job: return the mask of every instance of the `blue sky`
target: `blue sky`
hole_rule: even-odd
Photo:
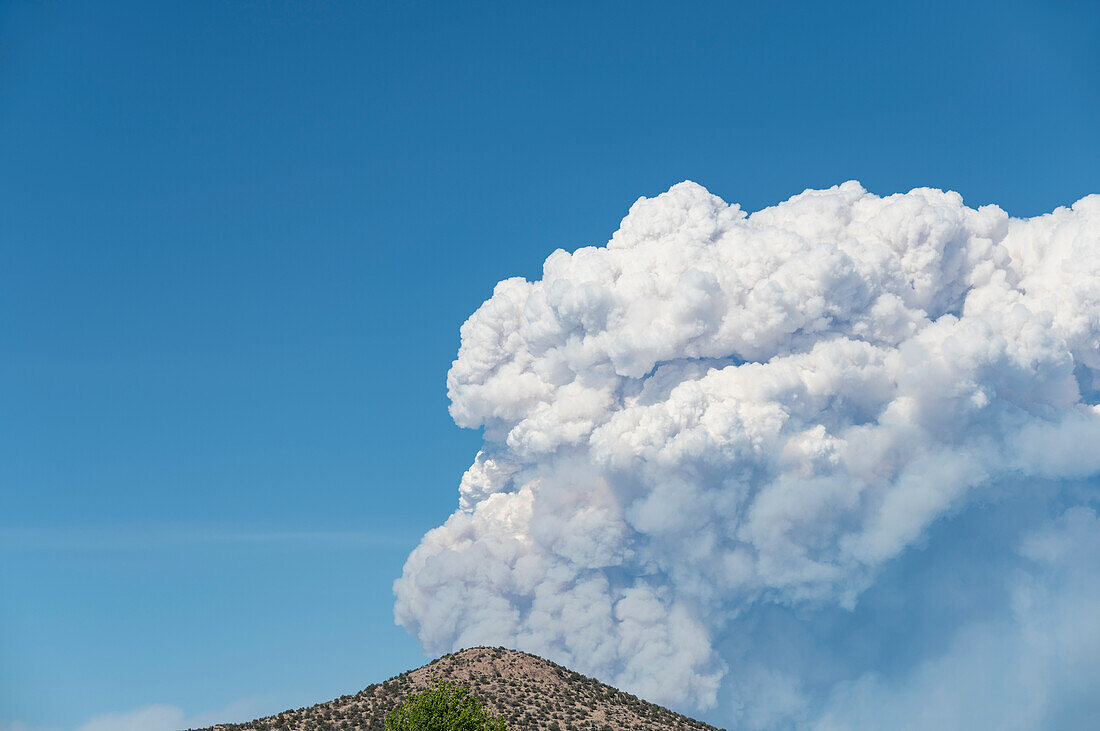
[[[506,276],[537,277],[549,252],[605,242],[633,201],[689,178],[749,210],[853,178],[880,195],[928,185],[960,191],[970,206],[995,202],[1017,217],[1043,213],[1096,190],[1100,145],[1100,9],[1093,3],[853,3],[805,8],[776,3],[115,3],[9,2],[0,6],[0,466],[0,720],[67,729],[102,714],[167,703],[189,716],[237,705],[245,716],[329,699],[423,663],[418,643],[393,623],[391,584],[419,537],[454,511],[459,478],[480,445],[480,434],[455,427],[448,414],[444,377],[458,349],[458,327]]]

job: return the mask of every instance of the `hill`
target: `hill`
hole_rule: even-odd
[[[358,693],[306,708],[291,710],[246,723],[218,725],[203,731],[316,731],[383,731],[384,716],[413,692],[422,690],[438,679],[464,684],[496,713],[506,718],[512,731],[565,731],[569,730],[616,731],[623,729],[688,729],[716,731],[714,727],[645,701],[537,656],[503,648],[478,647],[443,656],[420,668],[406,672],[382,683],[369,686]]]

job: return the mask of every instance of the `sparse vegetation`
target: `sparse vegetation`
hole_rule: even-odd
[[[485,711],[503,720],[510,731],[609,731],[621,729],[715,731],[714,727],[650,703],[534,655],[502,648],[470,648],[437,659],[422,668],[404,673],[382,683],[369,686],[358,693],[315,706],[290,710],[248,723],[218,725],[206,731],[386,731],[387,715],[412,698],[442,681],[463,686],[473,696],[484,702]]]

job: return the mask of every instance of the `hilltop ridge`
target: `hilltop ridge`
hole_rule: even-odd
[[[535,655],[499,647],[476,647],[443,656],[417,669],[408,671],[379,684],[373,684],[358,693],[308,707],[285,711],[271,716],[240,724],[218,724],[202,731],[383,731],[385,715],[414,692],[421,691],[437,680],[445,680],[465,685],[497,714],[504,717],[512,731],[563,731],[575,729],[593,731],[680,729],[719,731],[714,727],[646,701]]]

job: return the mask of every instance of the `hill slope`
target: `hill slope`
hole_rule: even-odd
[[[382,731],[385,714],[406,698],[410,693],[422,690],[438,679],[463,684],[507,720],[511,731],[564,731],[573,729],[603,731],[626,729],[683,729],[714,730],[711,726],[647,702],[534,655],[502,648],[478,647],[444,656],[421,668],[404,673],[383,683],[369,686],[361,692],[307,708],[285,711],[279,714],[247,723],[214,726],[206,731],[254,730],[311,731],[320,729],[368,731]]]

